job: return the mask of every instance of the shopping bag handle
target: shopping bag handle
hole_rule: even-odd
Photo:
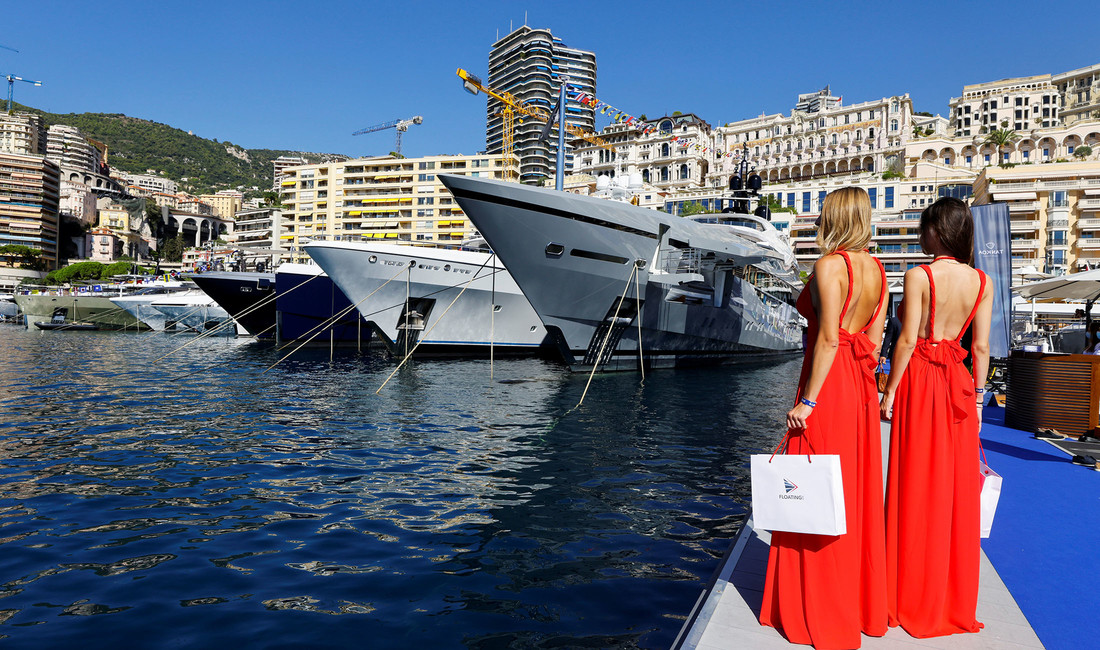
[[[777,453],[782,449],[785,456],[786,454],[790,439],[790,429],[787,432],[773,452],[768,462],[771,463]],[[806,438],[806,443],[809,448],[809,452],[806,454],[808,463],[812,463],[811,453],[814,452],[808,438]]]
[[[980,452],[981,460],[988,468],[988,462],[984,451],[984,447],[982,445],[979,437],[978,443]]]

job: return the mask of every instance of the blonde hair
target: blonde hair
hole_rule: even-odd
[[[816,241],[823,256],[841,250],[858,250],[866,248],[871,239],[871,207],[868,194],[864,189],[857,187],[845,187],[829,193],[823,203]]]

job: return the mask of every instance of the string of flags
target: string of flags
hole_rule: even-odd
[[[610,116],[615,123],[624,123],[632,126],[637,125],[643,134],[648,135],[657,131],[657,127],[640,119],[570,85],[568,89],[572,94],[574,99],[580,103],[593,109],[601,114]],[[739,159],[742,155],[742,151],[738,150],[727,151],[718,149],[696,142],[692,139],[678,136],[672,136],[672,142],[686,148],[705,153],[709,151],[714,151],[718,157],[722,157]]]

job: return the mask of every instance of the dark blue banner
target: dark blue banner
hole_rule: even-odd
[[[1008,358],[1010,345],[1011,305],[1011,283],[1012,279],[1010,221],[1008,205],[1003,202],[970,207],[974,218],[974,237],[975,257],[974,266],[987,274],[995,291],[989,343],[991,358]]]

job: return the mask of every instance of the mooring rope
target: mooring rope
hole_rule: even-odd
[[[401,267],[393,276],[362,299],[351,305],[330,318],[325,320],[307,332],[307,333],[319,330],[308,338],[303,341],[289,353],[264,370],[262,374],[267,372],[291,356],[302,347],[310,342],[324,331],[327,326],[336,322],[353,309],[357,309],[359,305],[370,298],[405,271],[405,268]],[[284,346],[280,350],[290,345]]]
[[[491,316],[490,339],[490,381],[492,382],[494,378],[494,354],[495,332],[495,315],[496,311],[495,294],[495,273],[495,266],[491,278],[491,297],[490,304]],[[495,251],[490,259],[495,258]]]
[[[642,342],[642,326],[640,292],[640,275],[637,263],[635,263],[635,269],[636,305],[636,318],[638,325],[638,341],[637,341],[639,357],[639,365],[641,373],[641,380],[644,384],[645,377],[644,360]]]
[[[423,340],[442,320],[447,313],[451,308],[463,294],[468,287],[478,278],[480,273],[492,258],[492,255],[486,259],[469,280],[465,283],[463,287],[447,307],[436,320],[431,327],[424,331],[414,347],[404,358],[376,391],[377,395],[385,387],[392,378],[416,351]],[[495,268],[492,276],[495,276]],[[406,342],[407,340],[407,329],[406,331]]]
[[[227,323],[222,323],[221,325],[206,332],[200,334],[183,345],[176,348],[161,357],[154,359],[152,363],[155,363],[207,337],[212,335]],[[288,290],[285,294],[288,294],[307,284],[321,275],[316,275],[311,277],[298,285]],[[276,297],[277,291],[273,291],[273,296],[268,298],[272,299]],[[229,322],[236,323],[235,318]],[[180,333],[176,331],[173,336]],[[192,312],[186,312],[185,316],[190,313]]]
[[[631,282],[638,272],[638,267],[636,263],[632,269],[631,275],[627,280],[626,285],[621,296],[606,335],[601,343],[599,351],[593,363],[593,367],[579,402],[570,412],[581,406],[585,398],[606,346],[610,338],[620,310],[624,301]]]

